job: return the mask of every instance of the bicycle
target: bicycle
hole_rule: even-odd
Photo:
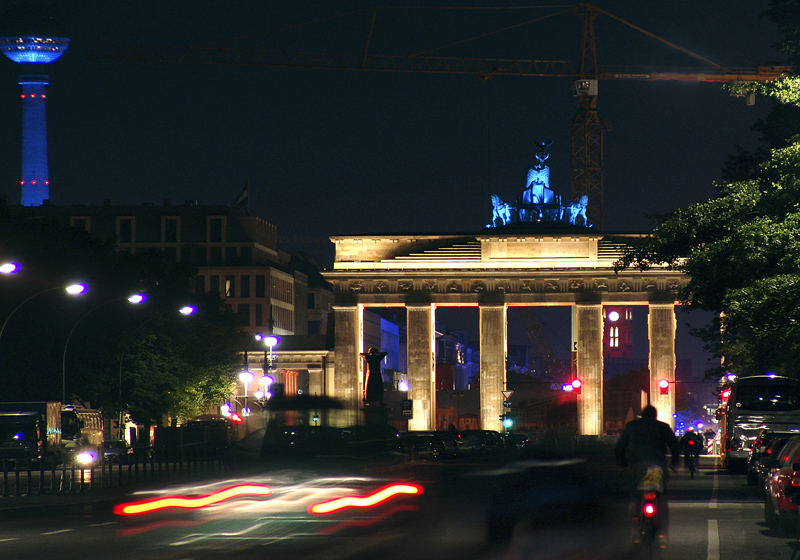
[[[657,465],[648,465],[637,486],[637,508],[634,515],[634,529],[633,542],[639,549],[640,555],[646,558],[652,558],[658,554],[659,549],[664,548],[665,544],[661,533],[662,525],[662,519],[666,512],[661,511],[662,504],[661,500],[664,484],[664,473],[663,468]]]
[[[697,468],[697,462],[699,458],[697,454],[692,452],[686,452],[684,455],[684,462],[685,466],[689,472],[691,480],[693,479]]]

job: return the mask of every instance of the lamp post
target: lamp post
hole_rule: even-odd
[[[63,289],[67,295],[74,296],[85,294],[89,289],[88,285],[81,283],[75,283],[65,287],[59,286],[44,289],[34,293],[23,300],[13,308],[5,318],[0,328],[0,342],[7,326],[10,320],[18,310],[22,308],[25,304],[42,295],[48,293]],[[13,263],[16,267],[12,272],[10,266],[5,269],[10,271],[3,274],[14,273],[19,270],[19,265]],[[10,263],[4,263],[4,267]]]
[[[242,409],[242,415],[245,419],[245,434],[247,433],[248,427],[248,418],[250,414],[250,410],[248,404],[248,391],[249,385],[254,379],[254,374],[246,369],[239,374],[239,379],[242,383],[244,387],[244,405]]]
[[[83,321],[87,317],[96,310],[108,304],[122,301],[122,298],[116,298],[108,300],[93,307],[80,316],[73,325],[66,338],[62,353],[62,361],[61,374],[62,380],[61,401],[63,405],[66,401],[66,360],[68,347],[72,337],[77,328]],[[131,305],[138,305],[144,303],[147,299],[146,294],[140,293],[136,293],[125,298]],[[120,359],[120,373],[122,367]]]

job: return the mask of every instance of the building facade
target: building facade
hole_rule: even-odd
[[[198,293],[216,293],[238,316],[241,329],[253,335],[266,332],[282,335],[309,335],[309,326],[319,334],[326,334],[332,295],[331,290],[309,263],[298,262],[297,258],[279,249],[277,228],[271,223],[230,206],[202,206],[196,203],[173,205],[167,202],[162,205],[149,204],[125,206],[116,206],[109,203],[99,206],[79,205],[67,206],[11,207],[11,211],[18,215],[47,219],[82,230],[99,239],[114,241],[118,250],[134,254],[160,255],[168,261],[192,264],[197,270],[193,288]]]

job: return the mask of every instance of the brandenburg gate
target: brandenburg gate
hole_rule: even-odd
[[[648,306],[650,400],[659,411],[659,418],[670,423],[675,407],[675,385],[663,396],[656,385],[659,380],[675,381],[676,294],[689,280],[684,274],[664,268],[614,270],[614,263],[637,235],[611,235],[580,228],[563,233],[567,228],[551,228],[555,233],[513,231],[514,227],[501,231],[489,229],[479,234],[333,236],[335,259],[333,269],[323,274],[335,291],[335,371],[327,392],[345,402],[356,416],[361,405],[363,390],[363,311],[370,307],[402,307],[406,308],[409,398],[413,402],[409,430],[433,430],[435,425],[435,315],[437,307],[472,306],[479,309],[479,379],[481,428],[501,431],[500,419],[506,386],[507,314],[511,306],[568,306],[572,308],[572,351],[576,358],[577,376],[583,383],[577,402],[579,434],[597,435],[603,431],[603,357],[604,305]]]

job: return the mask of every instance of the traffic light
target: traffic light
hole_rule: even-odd
[[[729,398],[731,393],[731,389],[729,388],[725,388],[721,393],[720,398],[723,403],[727,402],[728,398]]]
[[[561,389],[565,392],[573,392],[576,394],[581,394],[582,381],[578,379],[575,379],[568,383],[562,384]]]
[[[668,380],[662,379],[663,380],[659,380],[658,385],[660,393],[660,394],[665,395],[669,393],[669,384],[670,384]]]
[[[504,428],[507,430],[513,427],[513,420],[510,414],[506,413],[505,413],[501,415],[500,414],[500,419]]]

